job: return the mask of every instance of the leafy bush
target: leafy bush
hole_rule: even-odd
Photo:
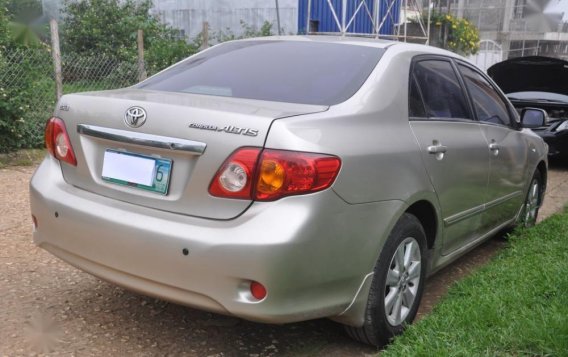
[[[54,81],[49,76],[52,67],[49,55],[46,51],[41,49],[35,50],[11,50],[4,55],[0,55],[0,152],[6,152],[20,148],[41,147],[43,143],[43,127],[49,113],[53,110],[53,105],[55,101]]]
[[[228,27],[225,31],[221,30],[213,34],[212,38],[213,38],[219,43],[232,40],[254,37],[259,37],[270,36],[274,35],[272,32],[272,23],[265,21],[261,27],[258,31],[256,28],[246,23],[245,21],[241,20],[240,23],[242,30],[242,34],[239,36],[235,35]]]
[[[126,61],[135,62],[137,58],[137,32],[140,28],[144,33],[145,59],[149,72],[153,73],[170,65],[196,52],[198,48],[194,45],[187,44],[185,40],[177,37],[177,31],[160,22],[158,18],[149,14],[152,4],[152,0],[126,0],[122,1],[114,0],[66,0],[64,11],[64,22],[61,27],[62,53],[72,53],[95,57],[102,56],[113,58],[119,61]]]
[[[6,152],[25,147],[38,147],[43,145],[43,128],[46,117],[52,109],[54,101],[54,88],[53,81],[48,74],[52,72],[51,60],[46,46],[40,43],[30,29],[21,24],[9,21],[18,17],[7,11],[17,5],[16,9],[27,9],[35,3],[31,1],[20,2],[0,0],[0,152]]]
[[[470,22],[466,19],[462,18],[458,18],[448,14],[433,13],[431,17],[431,23],[434,25],[433,30],[437,32],[438,36],[432,36],[433,45],[444,48],[463,55],[475,54],[479,49],[479,33],[477,28]]]
[[[24,108],[20,106],[17,94],[9,88],[0,87],[0,153],[8,152],[18,147],[23,135],[22,135]],[[0,58],[0,75],[1,75],[6,65],[5,61]]]

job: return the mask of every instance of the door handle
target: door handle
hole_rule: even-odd
[[[434,145],[428,146],[427,149],[430,154],[446,153],[447,149],[447,146],[442,145],[438,143],[434,143]]]
[[[433,140],[432,145],[428,146],[427,149],[428,153],[431,154],[435,155],[435,159],[439,161],[443,159],[447,150],[447,146],[442,145],[438,140]]]
[[[499,153],[500,146],[493,140],[492,141],[489,145],[489,148],[494,155],[495,156],[497,156]]]

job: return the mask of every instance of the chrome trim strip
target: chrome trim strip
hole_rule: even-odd
[[[471,217],[479,213],[482,213],[485,209],[485,204],[484,204],[477,206],[444,219],[444,224],[445,226],[449,226],[454,224],[458,222]]]
[[[485,204],[485,209],[488,209],[498,205],[505,202],[506,201],[514,198],[522,194],[522,191],[516,191],[504,196],[499,198],[495,200],[489,202]]]
[[[80,134],[98,138],[126,143],[171,150],[188,152],[197,155],[203,155],[207,145],[205,143],[189,140],[163,136],[135,132],[82,124],[77,124],[77,132]]]
[[[494,200],[484,204],[480,205],[446,218],[443,221],[445,226],[449,226],[471,217],[479,213],[482,213],[487,210],[498,205],[516,197],[523,193],[521,191],[516,191],[506,195]]]

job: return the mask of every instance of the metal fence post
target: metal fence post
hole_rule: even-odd
[[[143,30],[139,29],[137,32],[137,37],[138,59],[138,80],[141,81],[145,80],[147,77],[147,73],[145,69],[144,52]]]
[[[280,37],[281,34],[281,28],[280,17],[279,4],[278,0],[275,0],[276,9],[277,21],[278,30],[277,32]]]
[[[58,25],[56,19],[51,19],[50,21],[51,41],[53,62],[55,75],[56,93],[55,92],[57,101],[61,98],[63,90],[62,79],[61,54],[60,49],[58,29]]]

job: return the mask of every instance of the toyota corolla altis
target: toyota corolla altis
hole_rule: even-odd
[[[300,36],[243,40],[224,43],[193,56],[127,89],[63,95],[46,127],[47,156],[31,180],[31,209],[35,226],[33,236],[36,244],[63,260],[91,274],[131,290],[197,308],[266,323],[284,323],[326,317],[345,324],[350,335],[363,342],[382,346],[415,318],[427,276],[507,226],[534,224],[545,190],[547,174],[547,146],[529,128],[544,125],[544,113],[527,108],[520,119],[508,100],[488,77],[456,54],[425,46],[368,39]]]

